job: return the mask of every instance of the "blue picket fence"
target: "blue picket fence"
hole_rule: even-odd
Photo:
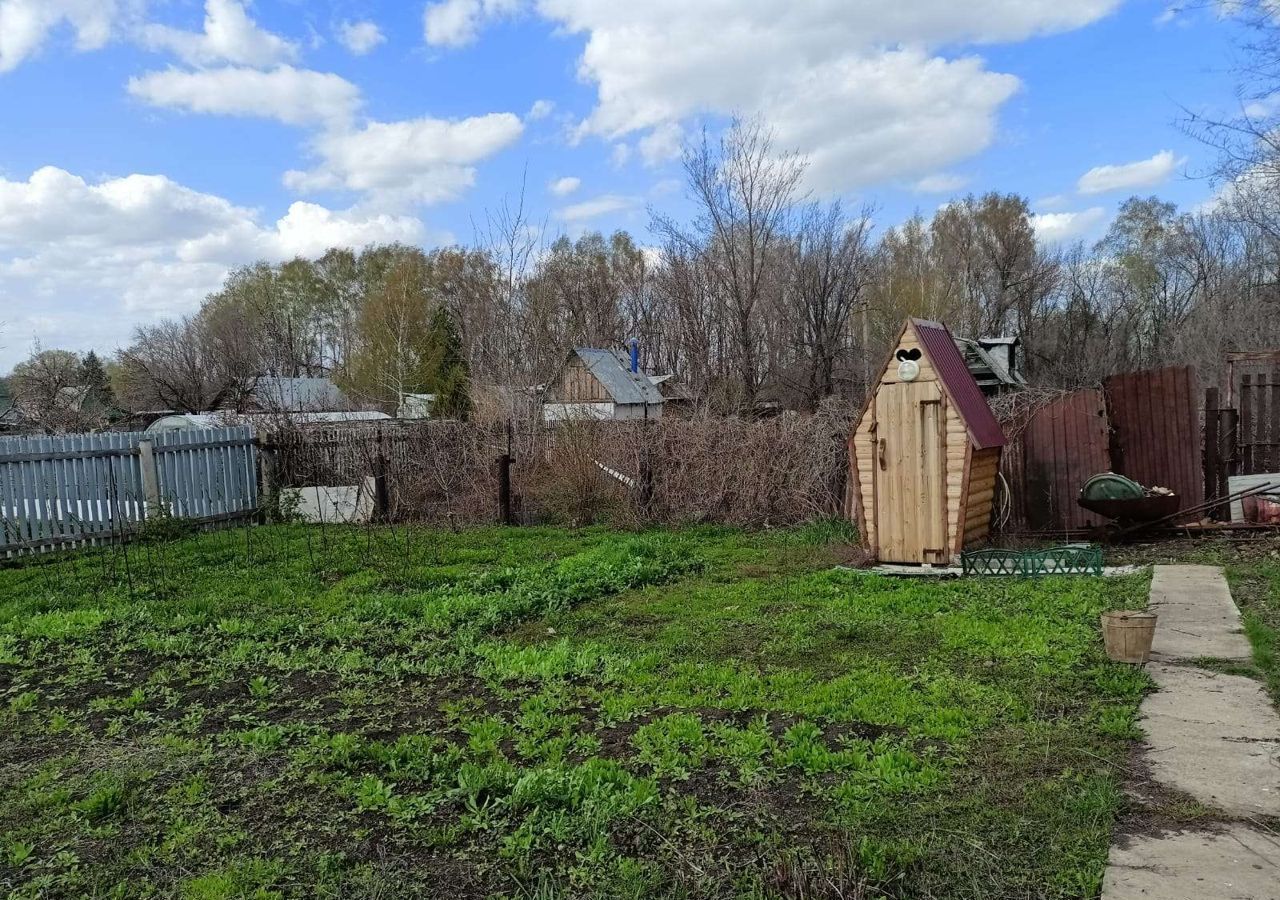
[[[142,432],[0,437],[0,557],[122,538],[158,514],[205,522],[231,521],[255,515],[258,506],[257,450],[252,429],[246,425],[151,434]]]

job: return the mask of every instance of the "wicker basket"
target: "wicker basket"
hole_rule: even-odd
[[[1157,619],[1157,614],[1144,611],[1114,611],[1101,614],[1101,618],[1106,654],[1113,661],[1139,665],[1146,663],[1150,655]]]

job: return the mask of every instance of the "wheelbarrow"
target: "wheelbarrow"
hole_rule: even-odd
[[[1131,480],[1115,473],[1105,473],[1089,479],[1080,491],[1077,502],[1081,507],[1114,521],[1116,527],[1127,530],[1135,526],[1167,520],[1178,513],[1181,508],[1181,498],[1171,491],[1150,490]]]

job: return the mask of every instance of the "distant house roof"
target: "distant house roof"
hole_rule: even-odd
[[[637,404],[660,405],[664,403],[664,397],[656,385],[643,373],[630,372],[630,363],[626,353],[606,349],[576,348],[575,352],[601,384],[615,403],[624,405]]]
[[[157,419],[147,427],[146,431],[151,433],[203,428],[218,428],[246,424],[270,427],[286,420],[291,425],[322,425],[391,420],[390,416],[385,413],[373,411],[301,412],[291,413],[286,416],[276,417],[269,413],[255,413],[241,414],[226,411],[212,413],[167,415]]]
[[[255,404],[266,409],[285,411],[305,411],[336,410],[348,405],[346,396],[330,379],[318,377],[295,377],[259,376],[254,381],[250,393]]]
[[[951,402],[965,422],[973,445],[978,449],[1005,446],[1006,438],[978,384],[969,370],[965,360],[946,326],[930,320],[911,319],[919,339]]]

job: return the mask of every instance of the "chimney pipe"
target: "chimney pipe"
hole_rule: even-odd
[[[630,346],[630,366],[632,374],[638,374],[639,370],[639,339],[632,337],[629,342]]]

